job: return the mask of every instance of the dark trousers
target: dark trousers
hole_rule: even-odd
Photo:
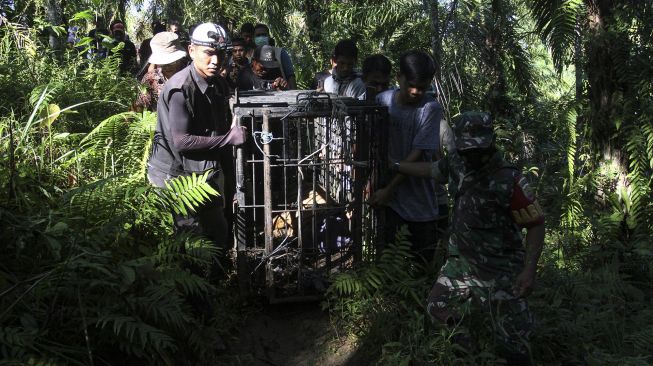
[[[176,234],[189,233],[198,234],[206,237],[221,251],[212,258],[208,274],[201,267],[191,261],[183,261],[180,266],[195,275],[202,277],[214,282],[226,276],[225,271],[228,265],[227,253],[228,249],[228,227],[224,207],[224,196],[215,197],[198,208],[196,212],[191,212],[187,215],[182,215],[172,212]],[[198,313],[207,320],[213,318],[213,308],[210,299],[190,294],[188,300]],[[175,178],[167,174],[149,171],[148,176],[149,181],[154,185],[160,187],[165,187],[165,181]],[[183,254],[187,253],[187,248],[181,246],[179,251]]]
[[[424,263],[430,263],[434,258],[437,250],[439,258],[435,258],[437,263],[441,264],[440,255],[443,260],[447,253],[439,253],[443,250],[438,250],[438,241],[444,238],[448,224],[448,217],[444,217],[440,219],[424,222],[417,222],[405,220],[390,207],[385,209],[385,224],[384,229],[385,243],[391,243],[395,241],[395,236],[401,227],[406,225],[410,234],[406,239],[410,242],[414,253],[417,258]],[[440,209],[447,213],[447,207],[444,206]]]

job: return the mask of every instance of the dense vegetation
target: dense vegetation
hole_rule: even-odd
[[[90,14],[127,18],[134,38],[146,38],[145,25],[154,17],[177,18],[186,24],[215,19],[232,28],[246,20],[268,22],[278,43],[292,51],[300,85],[308,85],[313,74],[326,66],[328,53],[339,38],[356,38],[363,55],[381,51],[394,61],[407,48],[430,49],[440,63],[436,83],[439,98],[450,115],[473,108],[491,111],[498,122],[499,145],[531,178],[547,214],[546,247],[540,265],[538,288],[530,300],[539,323],[531,346],[537,364],[647,365],[653,363],[653,68],[653,3],[633,0],[571,0],[415,1],[411,0],[285,1],[280,0],[111,2],[1,1],[7,21],[0,28],[0,244],[0,357],[6,364],[215,364],[214,339],[226,330],[224,319],[236,310],[225,289],[187,271],[188,265],[207,267],[212,248],[200,238],[172,236],[169,209],[188,210],[215,192],[200,177],[177,182],[167,192],[147,185],[144,172],[155,115],[127,112],[139,86],[132,78],[118,75],[116,59],[89,60],[83,50],[61,47],[61,24],[89,27]],[[416,268],[403,259],[410,256],[402,237],[379,261],[336,278],[324,303],[341,325],[358,337],[363,362],[383,365],[442,364],[491,364],[497,362],[489,335],[481,334],[481,353],[461,356],[450,342],[451,333],[424,325],[424,300],[438,267]],[[185,299],[207,296],[217,300],[215,323],[206,325]],[[147,6],[138,16],[128,12],[128,6]]]

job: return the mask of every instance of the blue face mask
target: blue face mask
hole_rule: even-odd
[[[256,36],[254,39],[254,41],[257,46],[268,45],[269,43],[269,36]]]

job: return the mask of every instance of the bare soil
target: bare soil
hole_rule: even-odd
[[[328,313],[321,310],[319,303],[265,305],[249,313],[233,339],[227,340],[229,362],[234,365],[263,366],[338,366],[342,365],[353,366],[361,363],[354,361],[356,350],[353,337],[341,333],[333,326]]]

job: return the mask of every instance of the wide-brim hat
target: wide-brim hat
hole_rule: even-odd
[[[491,116],[484,112],[466,112],[453,118],[455,144],[458,151],[489,148],[494,143],[494,135]]]
[[[253,54],[253,59],[262,64],[266,69],[278,68],[280,65],[276,57],[275,52],[275,48],[271,46],[267,45],[262,45],[257,47]]]
[[[153,37],[150,42],[150,46],[152,50],[152,53],[148,60],[149,64],[163,65],[170,64],[188,55],[178,42],[178,35],[172,32],[160,32]]]

